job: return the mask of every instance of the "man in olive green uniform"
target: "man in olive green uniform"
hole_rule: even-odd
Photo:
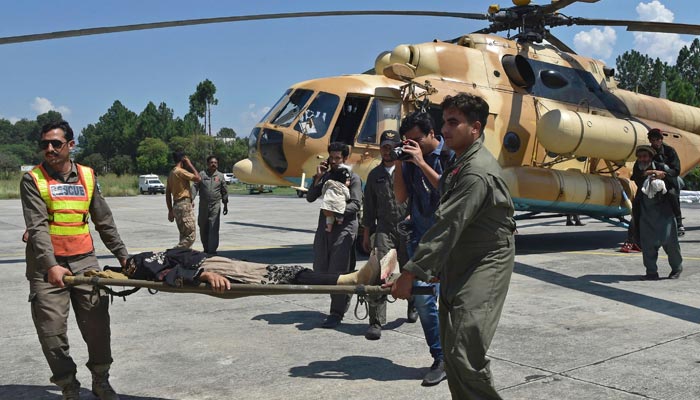
[[[219,243],[220,215],[221,212],[220,203],[223,203],[223,215],[227,215],[228,211],[227,205],[228,201],[228,195],[224,175],[218,171],[218,159],[212,155],[207,158],[207,170],[202,170],[199,174],[201,181],[197,183],[193,186],[193,199],[199,192],[200,198],[199,205],[198,224],[200,228],[200,235],[203,246],[204,252],[215,256]]]
[[[482,98],[462,93],[453,97],[447,96],[442,104],[444,123],[442,131],[446,144],[456,152],[456,157],[442,176],[440,184],[442,195],[434,224],[423,237],[412,259],[404,267],[404,273],[393,283],[392,294],[398,298],[408,298],[414,277],[426,281],[440,281],[440,324],[441,342],[444,348],[447,377],[453,399],[501,399],[494,387],[486,355],[498,323],[507,292],[514,265],[514,233],[513,205],[498,163],[483,145],[483,131],[488,115],[488,105]]]
[[[398,131],[388,130],[382,133],[380,140],[380,148],[382,163],[370,171],[365,187],[363,205],[363,249],[369,253],[373,247],[377,249],[377,258],[382,259],[391,248],[399,250],[399,235],[396,225],[406,217],[406,209],[405,204],[398,204],[394,196],[393,177],[396,162],[392,155],[392,151],[400,141]],[[368,340],[377,340],[381,338],[381,328],[386,322],[386,296],[369,296],[369,327],[365,335]],[[374,284],[380,284],[380,276],[376,276]],[[373,243],[370,242],[371,235],[373,235]]]
[[[175,221],[179,231],[179,243],[174,247],[179,248],[190,248],[194,242],[196,237],[196,227],[192,202],[193,200],[192,195],[191,182],[199,183],[201,178],[189,159],[184,153],[178,151],[173,153],[173,159],[176,164],[169,175],[167,181],[165,197],[168,210],[168,220],[171,222]]]
[[[79,399],[80,384],[76,378],[76,365],[70,355],[67,333],[67,320],[71,303],[82,335],[87,345],[89,357],[87,364],[93,376],[92,391],[101,399],[119,399],[107,380],[112,361],[110,343],[109,297],[104,292],[94,295],[91,287],[65,287],[62,278],[66,275],[72,275],[100,269],[87,223],[89,214],[104,244],[124,266],[128,253],[118,233],[109,207],[100,193],[92,169],[70,162],[70,151],[74,148],[73,131],[65,121],[44,125],[39,145],[44,154],[44,162],[23,176],[20,186],[21,199],[27,231],[26,261],[27,265],[26,276],[30,284],[29,300],[33,319],[42,349],[52,372],[51,381],[62,388],[64,399]]]

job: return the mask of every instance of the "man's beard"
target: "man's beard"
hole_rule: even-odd
[[[648,169],[651,165],[651,162],[639,162],[638,164],[638,168],[642,171],[644,171]]]

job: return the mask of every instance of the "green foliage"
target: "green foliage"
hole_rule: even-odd
[[[195,93],[192,94],[189,99],[190,109],[190,113],[204,119],[204,127],[207,128],[207,121],[208,123],[208,135],[211,135],[211,106],[218,104],[218,100],[214,96],[216,92],[216,86],[208,79],[206,79],[197,85]]]
[[[13,174],[20,169],[21,163],[22,163],[19,157],[13,154],[4,152],[0,152],[0,175],[6,178]]]
[[[117,155],[112,158],[109,162],[109,170],[113,173],[118,177],[127,174],[131,173],[133,165],[133,161],[130,156],[124,155]]]
[[[168,160],[169,149],[166,143],[160,139],[154,138],[146,138],[139,144],[137,152],[136,164],[139,172],[144,173],[167,173],[169,164]]]
[[[79,162],[82,164],[88,166],[91,168],[99,175],[106,173],[107,168],[107,164],[102,154],[98,153],[94,153],[86,156]]]
[[[233,138],[237,136],[235,131],[234,130],[230,128],[224,127],[225,128],[221,128],[217,134],[218,137]]]

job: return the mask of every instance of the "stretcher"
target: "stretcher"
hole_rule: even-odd
[[[174,293],[190,293],[203,294],[224,299],[232,299],[250,296],[263,295],[318,294],[336,294],[357,295],[363,297],[370,295],[390,295],[391,288],[369,285],[304,285],[282,284],[231,284],[231,289],[223,292],[215,292],[208,284],[202,283],[198,285],[184,285],[180,287],[171,286],[162,282],[130,279],[113,279],[94,276],[90,277],[80,276],[63,276],[63,282],[68,285],[89,285],[107,289],[110,294],[120,295],[107,287],[118,286],[135,288],[145,288],[151,291]],[[413,295],[435,295],[435,286],[424,286],[422,287],[415,287],[411,290]]]

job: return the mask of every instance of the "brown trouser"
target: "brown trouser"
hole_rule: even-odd
[[[174,216],[180,235],[178,244],[175,248],[190,248],[194,242],[196,237],[196,227],[194,211],[191,203],[191,199],[187,197],[176,200],[173,206],[173,210]]]
[[[84,286],[59,288],[45,282],[41,279],[31,279],[30,284],[30,293],[29,298],[32,316],[42,349],[52,372],[51,381],[61,386],[71,382],[76,374],[76,365],[70,355],[67,333],[67,321],[71,303],[82,336],[87,345],[89,357],[86,365],[91,371],[100,370],[107,370],[112,362],[110,342],[110,319],[108,310],[109,298],[102,290],[99,294],[93,294],[91,287]]]

